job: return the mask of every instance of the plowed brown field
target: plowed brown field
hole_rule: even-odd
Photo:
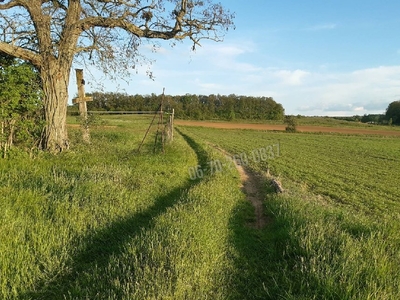
[[[175,120],[175,125],[190,126],[210,127],[214,128],[229,129],[242,129],[265,130],[273,130],[284,131],[286,126],[284,125],[257,124],[241,123],[215,122],[196,121],[184,120]],[[331,133],[354,134],[365,134],[367,135],[372,134],[388,136],[400,136],[400,131],[388,130],[384,130],[376,129],[378,130],[359,128],[331,127],[316,126],[297,126],[297,130],[300,132],[314,132]]]

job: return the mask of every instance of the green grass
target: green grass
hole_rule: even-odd
[[[223,130],[187,127],[178,129],[174,143],[166,146],[166,154],[154,153],[154,127],[139,154],[137,150],[151,119],[135,116],[103,116],[100,125],[92,127],[92,145],[81,145],[79,128],[70,127],[71,150],[55,157],[41,152],[33,159],[15,151],[13,158],[0,161],[0,298],[5,299],[398,299],[400,256],[398,188],[399,176],[399,139],[361,136],[271,133],[257,131]],[[254,218],[253,209],[240,190],[238,172],[225,166],[221,172],[204,172],[204,177],[190,180],[189,168],[199,165],[203,170],[214,161],[226,162],[224,156],[211,145],[217,144],[234,154],[247,153],[258,149],[263,156],[271,154],[268,146],[280,142],[280,156],[257,163],[249,158],[250,168],[264,174],[267,168],[282,181],[286,193],[279,195],[272,193],[272,188],[265,184],[265,210],[273,222],[260,231],[245,225]]]
[[[275,175],[302,184],[305,188],[315,193],[330,197],[333,201],[355,207],[368,213],[391,215],[392,211],[396,216],[400,211],[400,191],[397,185],[400,180],[400,139],[395,137],[364,136],[359,135],[319,134],[302,134],[272,133],[248,130],[224,130],[200,128],[193,128],[192,131],[199,137],[218,145],[234,154],[245,154],[253,168],[260,172],[264,172],[268,169]],[[266,155],[272,158],[257,162],[259,158],[253,150],[264,149]],[[280,146],[279,157],[277,157],[278,142]]]
[[[188,167],[200,164],[204,165],[217,154],[206,145],[199,144],[187,136],[177,135],[173,145],[167,146],[165,155],[152,153],[154,136],[149,137],[141,154],[135,151],[144,134],[135,132],[147,126],[131,125],[128,121],[119,126],[120,120],[107,119],[108,125],[118,127],[92,128],[92,146],[75,145],[70,151],[57,156],[52,156],[42,153],[33,160],[23,156],[13,160],[3,160],[0,166],[0,206],[2,213],[0,221],[0,276],[0,298],[5,299],[224,299],[230,292],[229,286],[233,265],[230,254],[233,250],[229,242],[231,214],[238,203],[244,202],[244,198],[238,187],[238,177],[236,173],[206,174],[202,180],[189,180]],[[79,131],[71,130],[70,136],[76,143],[79,138]]]
[[[57,157],[42,155],[35,159],[21,158],[17,160],[3,161],[0,168],[0,203],[2,214],[0,225],[1,250],[2,256],[0,260],[2,298],[19,298],[22,294],[35,291],[40,295],[43,291],[52,290],[57,294],[60,286],[65,286],[64,278],[85,261],[83,253],[99,250],[109,256],[128,240],[129,234],[124,235],[124,231],[137,231],[142,227],[148,225],[152,218],[160,214],[177,201],[176,196],[189,186],[186,164],[196,164],[196,156],[181,138],[169,148],[166,155],[138,154],[134,151],[138,145],[137,136],[125,132],[93,132],[93,145],[86,147],[77,147]],[[105,247],[96,244],[96,238],[104,234],[108,240]],[[95,260],[85,267],[82,272],[96,266]]]
[[[248,153],[250,166],[259,172],[265,173],[267,169],[281,180],[286,192],[280,195],[269,194],[265,202],[266,211],[274,218],[273,224],[255,235],[240,233],[232,236],[232,240],[242,252],[237,258],[238,264],[243,266],[237,281],[240,287],[236,291],[247,291],[253,295],[251,299],[398,299],[400,295],[398,287],[400,283],[399,273],[400,257],[398,253],[400,242],[398,234],[400,228],[399,181],[399,159],[400,139],[379,137],[309,134],[270,133],[245,130],[223,130],[187,127],[186,131],[198,140],[206,140],[228,150],[233,154]],[[251,159],[251,152],[280,142],[280,157],[276,156],[276,146],[273,157],[258,163]]]
[[[296,121],[297,121],[298,125],[303,126],[311,125],[315,126],[338,127],[367,129],[386,130],[400,130],[400,126],[392,126],[384,125],[370,124],[353,121],[348,121],[344,120],[336,119],[332,117],[319,117],[315,116],[311,117],[305,116],[301,116],[299,117],[295,117]]]

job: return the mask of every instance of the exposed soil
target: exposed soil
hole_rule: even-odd
[[[215,122],[200,121],[182,120],[174,120],[175,125],[192,126],[208,127],[226,129],[242,129],[265,130],[271,130],[284,131],[286,126],[284,125],[257,124],[241,123]],[[388,130],[378,130],[359,128],[332,127],[317,126],[297,126],[297,130],[300,132],[317,132],[328,133],[359,134],[373,135],[394,136],[400,136],[400,131]]]
[[[252,227],[259,229],[263,228],[268,222],[268,220],[264,213],[263,202],[264,199],[262,191],[263,190],[262,183],[262,177],[258,176],[252,172],[247,170],[242,166],[236,164],[236,167],[240,175],[242,191],[245,193],[247,199],[253,206],[255,210],[255,222],[248,224]]]
[[[263,186],[265,183],[262,177],[258,175],[234,161],[236,167],[239,173],[241,182],[240,186],[242,190],[245,194],[247,199],[253,206],[255,210],[255,221],[248,224],[250,226],[257,229],[261,229],[267,225],[269,221],[264,213],[263,202],[264,199]],[[232,156],[223,149],[216,146],[217,145],[211,145],[215,148],[221,152],[225,155]]]

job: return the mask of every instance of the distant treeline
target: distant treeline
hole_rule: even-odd
[[[384,114],[366,114],[362,116],[358,115],[345,117],[332,117],[335,119],[348,121],[352,121],[365,123],[378,124],[386,125],[390,123],[390,118],[389,118]]]
[[[283,119],[284,113],[284,109],[282,105],[276,102],[270,97],[259,97],[231,95],[195,95],[189,94],[178,96],[164,95],[130,95],[122,93],[103,93],[98,92],[86,95],[93,97],[93,102],[87,102],[88,111],[155,111],[159,106],[163,98],[163,110],[168,111],[175,110],[175,117],[183,119],[223,119],[227,120],[240,119],[273,120],[278,120]],[[70,107],[68,111],[72,112],[76,110],[76,107]]]
[[[340,119],[350,121],[356,121],[366,123],[376,124],[391,125],[400,125],[400,100],[398,100],[390,103],[387,108],[385,114],[366,114],[362,116],[344,117],[339,117],[336,119]]]

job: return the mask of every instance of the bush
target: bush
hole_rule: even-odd
[[[297,121],[295,117],[286,115],[288,116],[285,116],[284,122],[287,126],[286,127],[286,131],[289,132],[296,132],[297,130]]]
[[[5,157],[9,149],[14,145],[24,149],[32,149],[39,144],[44,124],[43,115],[42,96],[42,92],[39,75],[29,64],[0,59],[0,125],[1,129],[0,134],[0,150],[3,157]]]

